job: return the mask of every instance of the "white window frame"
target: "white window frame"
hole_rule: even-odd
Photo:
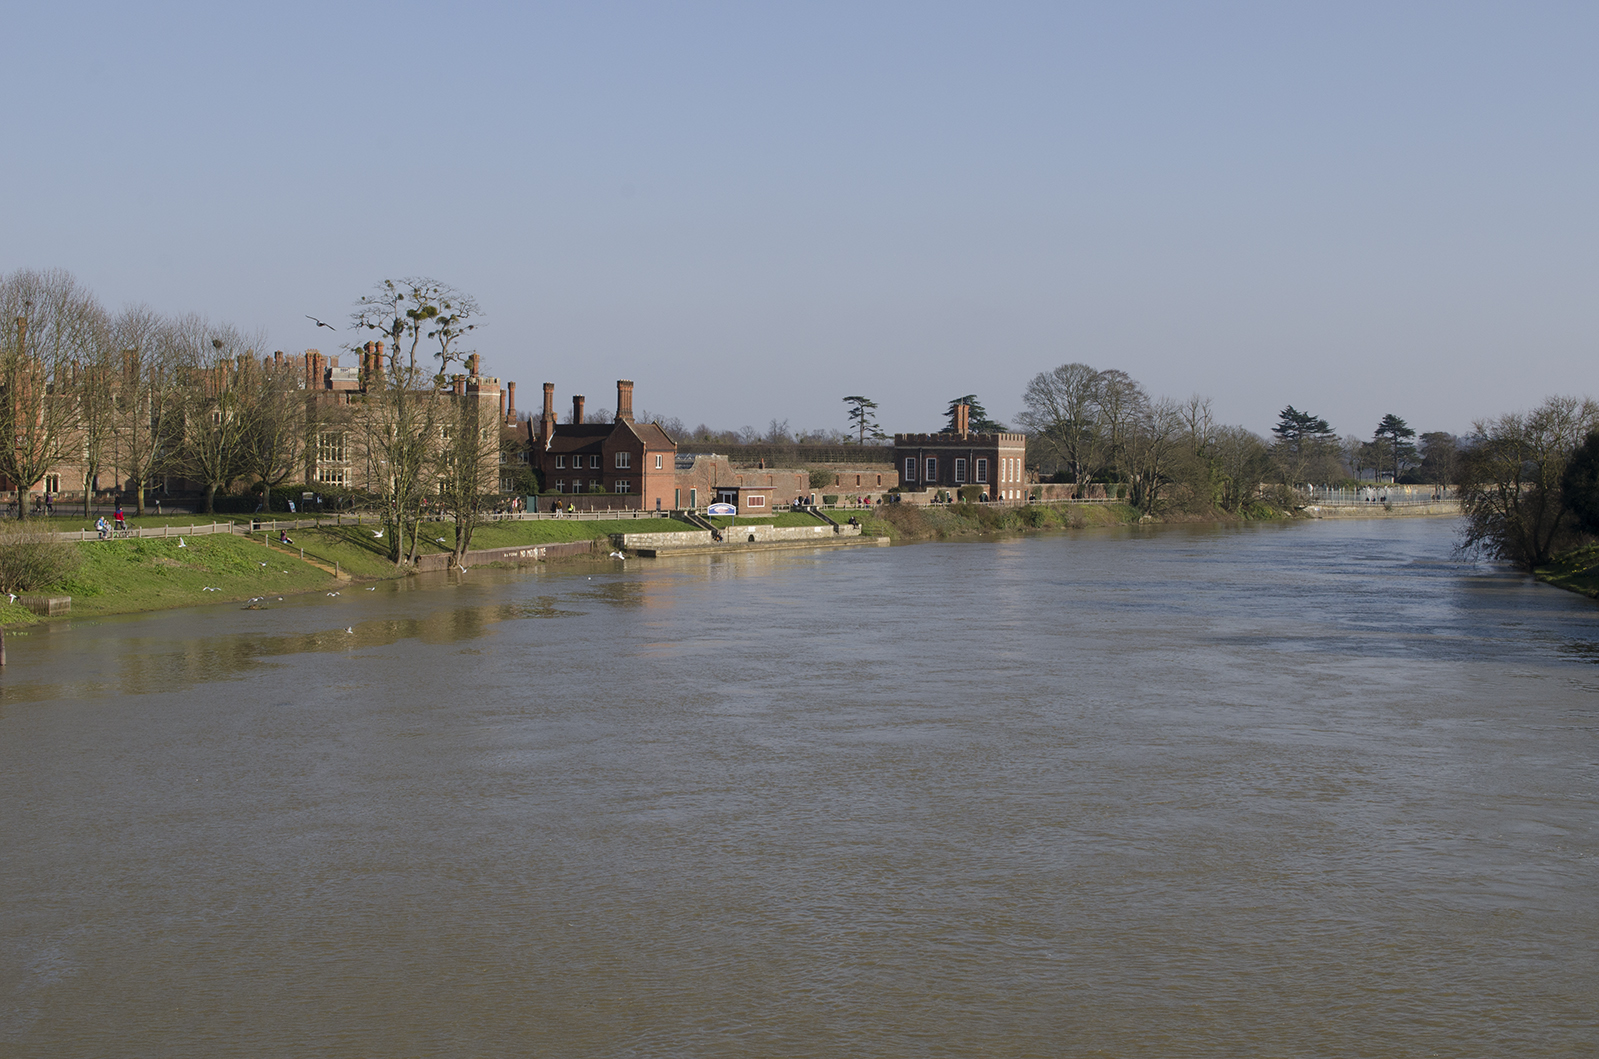
[[[555,458],[555,467],[558,469],[564,469],[566,465],[566,459],[564,455],[557,455]]]
[[[620,494],[631,493],[631,485],[630,480],[624,479],[618,479],[615,483],[615,492]]]
[[[937,483],[937,469],[938,461],[937,457],[927,457],[925,460],[925,471],[924,482]]]
[[[751,508],[762,508],[766,507],[766,497],[762,494],[751,494],[746,497],[746,507]]]
[[[965,483],[966,479],[967,461],[965,458],[955,458],[954,463],[954,479],[957,484]]]
[[[630,469],[631,465],[631,452],[619,451],[615,453],[615,469]]]
[[[905,473],[907,481],[917,481],[917,459],[914,457],[905,457]]]
[[[977,458],[975,461],[975,482],[981,484],[987,484],[988,480],[988,460],[985,458]]]
[[[601,466],[601,454],[592,454],[590,457],[590,469],[599,469]]]

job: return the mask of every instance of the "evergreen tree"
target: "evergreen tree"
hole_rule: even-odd
[[[974,433],[992,433],[1001,432],[1006,429],[1004,425],[989,418],[986,410],[974,394],[969,394],[950,400],[947,408],[945,433],[956,433],[956,407],[961,404],[968,405],[968,429]]]
[[[1402,463],[1414,463],[1416,459],[1415,446],[1408,440],[1415,437],[1416,433],[1402,418],[1390,413],[1384,416],[1374,433],[1373,442],[1381,446],[1391,468],[1394,482],[1398,481]]]
[[[858,443],[864,444],[868,437],[874,440],[884,440],[887,436],[876,422],[874,413],[878,403],[863,396],[853,395],[842,399],[849,407],[847,415],[851,423],[851,429],[858,435]]]

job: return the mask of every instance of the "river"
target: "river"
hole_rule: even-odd
[[[1454,561],[1452,520],[1408,519],[1067,532],[993,541],[475,571],[311,596],[70,624],[10,637],[0,703],[0,1056],[1573,1056],[1599,1048],[1599,606],[1493,568]]]

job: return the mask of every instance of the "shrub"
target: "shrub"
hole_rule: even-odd
[[[832,506],[838,504],[840,497],[836,494],[824,494],[822,500],[824,505]]]
[[[833,470],[821,467],[813,467],[808,469],[809,489],[816,491],[835,484],[835,480],[837,476]]]
[[[38,591],[54,585],[76,573],[82,558],[74,545],[52,540],[51,534],[24,528],[7,527],[0,530],[0,591],[16,593]]]

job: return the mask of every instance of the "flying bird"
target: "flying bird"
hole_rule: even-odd
[[[345,631],[349,634],[353,634],[354,630],[352,625],[351,627],[347,627]]]
[[[260,566],[265,567],[267,566],[267,563],[263,561],[259,563]]]
[[[382,538],[384,534],[383,529],[378,531],[373,531],[373,538]]]
[[[437,537],[435,542],[442,544],[446,543],[445,538],[441,537]]]
[[[376,591],[376,590],[375,586],[371,587],[369,587],[365,590],[369,591]]]
[[[180,536],[179,545],[177,546],[181,549],[187,547],[186,543],[183,537]]]
[[[609,554],[610,558],[621,560],[621,559],[625,559],[625,555],[619,551],[614,551]]]
[[[312,320],[319,327],[325,327],[336,331],[339,329],[331,325],[326,323],[306,313],[306,318]]]

